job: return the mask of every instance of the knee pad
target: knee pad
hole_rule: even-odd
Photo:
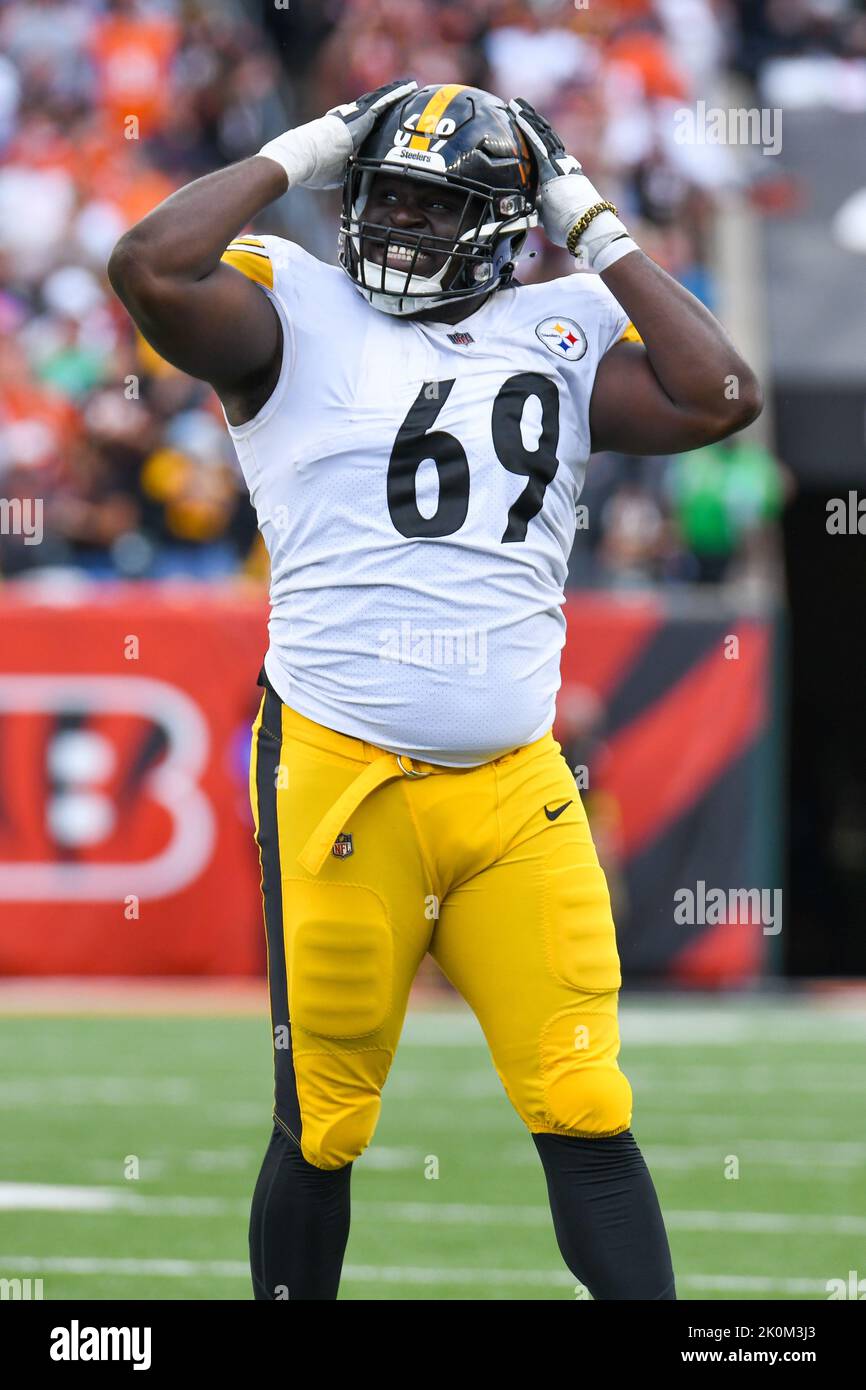
[[[583,1137],[607,1137],[619,1134],[630,1126],[632,1111],[632,1094],[629,1082],[614,1062],[576,1067],[572,1064],[557,1070],[546,1086],[547,1109],[552,1128],[557,1132]]]
[[[619,1047],[615,995],[599,996],[598,1004],[605,1000],[605,1006],[600,1008],[588,1000],[585,1007],[564,1012],[550,1021],[542,1036],[540,1054],[545,1123],[531,1128],[589,1137],[602,1137],[618,1134],[630,1126],[632,1114],[632,1094],[629,1082],[616,1063]]]
[[[321,1169],[335,1169],[353,1161],[361,1155],[372,1139],[380,1112],[380,1095],[391,1060],[391,1054],[382,1048],[357,1051],[317,1052],[302,1050],[295,1054],[295,1072],[301,1118],[301,1151],[307,1162]]]

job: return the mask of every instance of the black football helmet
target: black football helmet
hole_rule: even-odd
[[[537,171],[526,140],[504,101],[479,88],[455,84],[425,86],[390,106],[346,166],[339,246],[339,262],[369,303],[386,314],[405,315],[459,299],[471,300],[510,283],[516,257],[530,227],[536,225]],[[380,173],[445,185],[466,194],[455,240],[363,220],[373,176]],[[445,259],[436,273],[423,276],[414,273],[422,251]],[[409,249],[405,270],[386,265],[394,245]],[[370,257],[370,245],[383,246],[381,265]]]

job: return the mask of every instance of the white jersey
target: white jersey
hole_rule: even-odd
[[[367,303],[342,269],[324,264],[291,242],[267,236],[240,238],[224,258],[263,285],[278,310],[285,336],[282,369],[274,393],[251,423],[229,428],[271,560],[268,679],[286,704],[320,724],[391,751],[450,766],[477,765],[542,736],[553,724],[564,636],[563,591],[590,444],[588,403],[602,354],[630,331],[627,315],[597,276],[577,273],[546,283],[499,290],[458,324],[410,321],[378,312]]]

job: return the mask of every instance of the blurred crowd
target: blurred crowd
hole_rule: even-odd
[[[0,575],[7,578],[47,567],[108,578],[262,574],[262,558],[253,518],[213,392],[168,367],[135,332],[104,278],[106,258],[120,233],[182,182],[256,151],[266,138],[404,72],[420,81],[462,81],[533,101],[549,117],[650,254],[712,307],[716,298],[711,247],[718,208],[728,189],[747,190],[762,161],[720,146],[676,142],[673,112],[697,100],[723,100],[731,82],[751,83],[776,62],[778,84],[793,63],[833,63],[846,72],[849,106],[866,62],[866,18],[853,0],[487,0],[311,0],[244,5],[227,0],[0,0],[0,498],[41,500],[41,544],[17,534],[0,533]],[[575,549],[574,576],[585,583],[716,582],[734,571],[779,513],[783,490],[776,462],[757,442],[744,441],[705,450],[687,460],[601,458],[592,471],[586,499],[593,522]],[[336,259],[337,197],[297,191],[270,209],[256,228],[292,236],[324,259]],[[517,274],[524,282],[569,272],[572,262],[535,232]]]

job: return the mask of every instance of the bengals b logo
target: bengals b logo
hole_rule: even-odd
[[[132,676],[0,675],[0,900],[24,902],[118,901],[130,893],[155,900],[178,892],[197,878],[211,858],[217,834],[212,806],[200,784],[210,754],[208,726],[196,703],[179,688],[157,679]]]

